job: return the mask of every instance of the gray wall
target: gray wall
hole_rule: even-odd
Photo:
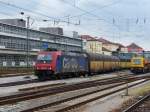
[[[26,27],[26,21],[22,19],[0,19],[0,22],[3,23],[11,25],[13,25],[21,27]]]

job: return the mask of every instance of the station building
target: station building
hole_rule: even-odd
[[[26,66],[27,64],[27,51],[29,55],[29,64],[30,66],[34,65],[36,58],[37,52],[46,48],[46,47],[50,48],[54,48],[59,50],[72,51],[81,51],[82,49],[82,40],[79,35],[73,36],[75,35],[69,36],[67,36],[59,34],[54,34],[41,30],[43,31],[38,30],[28,29],[24,26],[24,21],[20,22],[20,19],[12,19],[8,20],[9,19],[0,21],[0,67],[10,67],[14,66],[15,67]],[[28,40],[27,37],[27,29],[28,31]],[[28,44],[28,48],[27,46]]]

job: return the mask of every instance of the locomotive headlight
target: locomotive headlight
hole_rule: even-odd
[[[50,65],[49,70],[52,70],[52,67]]]

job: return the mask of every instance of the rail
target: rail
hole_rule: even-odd
[[[143,104],[143,102],[147,100],[149,97],[150,99],[150,94],[147,95],[143,97],[143,98],[139,100],[129,107],[122,112],[131,112],[136,109],[136,108],[142,104]]]
[[[92,87],[97,86],[108,84],[111,84],[120,82],[124,82],[124,79],[127,79],[127,76],[126,78],[120,77],[119,78],[115,77],[116,78],[102,79],[96,80],[85,82],[83,82],[72,84],[61,85],[57,87],[51,88],[40,89],[31,91],[24,91],[20,92],[7,96],[0,97],[0,105],[2,105],[14,103],[27,100],[32,99],[33,99],[46,96],[48,95],[52,95],[65,92],[77,90],[88,88]],[[131,76],[130,80],[138,80],[134,78],[132,77]]]

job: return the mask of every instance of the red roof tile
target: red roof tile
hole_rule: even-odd
[[[90,40],[95,39],[95,38],[89,35],[81,35],[81,38],[86,40]]]
[[[119,43],[115,43],[107,40],[103,38],[102,38],[98,39],[98,40],[105,44],[112,44],[117,45],[121,47],[125,47],[125,46]]]
[[[100,38],[97,40],[105,44],[108,44],[111,43],[109,44],[113,43],[103,38]]]
[[[134,43],[131,43],[131,44],[127,46],[127,48],[138,49],[143,49],[143,48]]]
[[[114,43],[117,45],[121,47],[124,47],[125,49],[125,46],[119,43]]]

